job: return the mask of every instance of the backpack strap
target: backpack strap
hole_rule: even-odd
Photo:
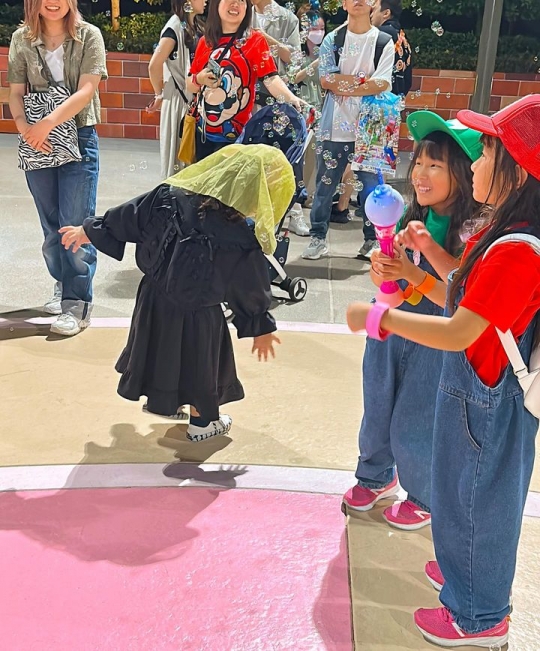
[[[347,29],[347,23],[335,30],[334,43],[334,51],[335,63],[336,67],[339,67],[342,49],[345,41]]]
[[[339,67],[342,49],[344,45],[347,31],[347,24],[345,24],[337,29],[336,28],[334,39],[334,54],[336,67]],[[376,44],[374,56],[374,66],[376,71],[384,49],[389,42],[393,40],[391,36],[385,32],[379,31]]]
[[[515,375],[520,379],[529,374],[529,370],[522,357],[514,337],[510,330],[503,332],[496,328],[498,336],[512,366]],[[499,244],[507,242],[520,242],[529,244],[535,251],[540,256],[540,239],[530,234],[524,233],[514,233],[500,237],[490,245],[484,254],[483,259],[492,248]]]
[[[389,42],[393,40],[391,35],[381,31],[379,33],[376,44],[374,59],[375,71],[379,64],[384,49]]]

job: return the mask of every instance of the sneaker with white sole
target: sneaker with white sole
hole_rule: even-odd
[[[53,315],[58,315],[62,314],[62,307],[61,303],[62,299],[62,288],[61,284],[57,282],[55,284],[53,297],[43,305],[43,312]]]
[[[359,250],[356,257],[359,259],[370,261],[372,256],[373,252],[380,249],[379,243],[375,240],[367,240],[362,246]]]
[[[89,319],[78,319],[73,315],[69,313],[65,313],[60,315],[50,327],[50,332],[56,334],[67,336],[72,336],[78,334],[90,324]]]
[[[437,561],[429,561],[425,566],[425,573],[427,578],[431,584],[436,590],[440,592],[444,584],[444,578],[440,569],[439,565]]]
[[[415,530],[431,525],[431,514],[409,500],[401,502],[397,502],[393,505],[385,509],[382,514],[387,523],[396,528],[403,530]]]
[[[324,255],[328,254],[328,249],[327,245],[326,240],[315,237],[312,236],[309,244],[302,254],[302,259],[316,260],[320,259]]]
[[[303,212],[300,208],[300,210],[292,209],[289,213],[290,220],[289,221],[289,231],[299,236],[304,237],[309,236],[309,228],[304,219]]]
[[[232,424],[232,419],[229,415],[222,414],[217,421],[212,421],[205,427],[201,427],[190,424],[187,430],[187,440],[194,442],[200,442],[212,437],[225,435],[230,431]]]
[[[399,486],[397,477],[395,477],[390,484],[379,489],[373,489],[357,485],[348,490],[343,497],[343,504],[352,510],[363,511],[371,510],[378,501],[386,498],[395,496],[399,490]]]
[[[468,633],[459,627],[446,607],[430,609],[419,609],[414,614],[414,622],[426,640],[445,648],[455,648],[466,646],[481,647],[491,649],[504,646],[508,641],[509,635],[509,624],[507,618],[492,628],[478,633]]]
[[[183,407],[179,408],[178,413],[169,415],[157,414],[149,410],[147,403],[144,403],[142,409],[143,412],[154,416],[158,416],[162,418],[165,418],[170,420],[187,422],[189,419],[189,415],[187,412],[183,411]]]

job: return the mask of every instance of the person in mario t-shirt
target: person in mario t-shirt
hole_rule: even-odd
[[[265,39],[261,34],[250,30],[252,14],[250,0],[210,0],[205,36],[199,41],[187,83],[187,90],[198,95],[198,114],[196,137],[196,159],[200,160],[237,139],[251,115],[255,98],[255,84],[258,79],[262,80],[270,93],[281,101],[289,102],[299,109],[305,103],[294,95],[278,75],[275,63]]]

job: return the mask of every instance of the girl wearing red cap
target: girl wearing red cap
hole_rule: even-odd
[[[540,133],[536,127],[540,121],[540,94],[524,98],[491,117],[463,111],[457,115],[462,123],[483,133],[484,154],[473,166],[473,197],[490,208],[488,220],[467,242],[459,269],[451,274],[445,316],[425,316],[358,302],[349,306],[347,322],[354,332],[366,328],[370,337],[396,334],[420,344],[445,351],[436,404],[432,475],[432,530],[437,561],[426,565],[428,580],[441,591],[442,608],[416,610],[414,622],[427,639],[444,647],[503,645],[508,641],[510,600],[518,543],[525,503],[533,469],[538,421],[525,407],[523,393],[496,331],[511,332],[527,365],[533,348],[538,343],[537,316],[540,309],[540,255],[526,242],[504,242],[490,248],[501,236],[520,231],[540,237]],[[425,230],[412,224],[398,239],[431,259],[438,247]],[[445,286],[439,280],[428,295],[438,305],[444,301]]]

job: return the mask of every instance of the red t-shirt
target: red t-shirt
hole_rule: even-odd
[[[467,358],[484,384],[488,386],[495,386],[509,362],[494,327],[504,332],[510,329],[517,340],[524,333],[535,314],[540,308],[540,257],[527,243],[504,243],[497,245],[482,259],[475,264],[466,282],[464,297],[459,305],[485,318],[490,324],[486,330],[466,351]],[[483,229],[468,240],[463,256],[464,260],[487,229]]]
[[[204,98],[200,111],[205,120],[206,136],[209,141],[227,141],[234,142],[243,129],[250,116],[255,97],[255,84],[257,80],[277,74],[277,69],[265,38],[259,32],[252,32],[246,39],[236,40],[220,63],[223,70],[220,87],[216,89],[205,89]],[[217,59],[230,41],[231,35],[224,35],[220,41],[218,48],[212,50],[203,36],[199,41],[191,67],[190,74],[196,75],[205,68],[210,58]]]

